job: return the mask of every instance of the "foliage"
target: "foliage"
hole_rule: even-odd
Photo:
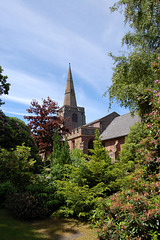
[[[126,188],[122,192],[116,193],[108,199],[104,200],[102,203],[103,207],[95,216],[95,223],[99,237],[99,239],[129,239],[127,240],[136,239],[159,239],[159,235],[160,229],[159,230],[160,208],[160,199],[158,191],[159,191],[160,183],[156,180],[158,180],[158,175],[154,176],[154,174],[151,179],[147,181],[143,179],[144,172],[139,170],[131,178],[129,182],[131,188]]]
[[[76,148],[71,151],[70,152],[70,157],[72,166],[77,167],[79,167],[82,163],[86,162],[86,155],[84,154],[83,153],[81,149]]]
[[[100,138],[100,133],[98,129],[96,129],[95,134],[95,140],[93,142],[93,149],[91,149],[89,150],[91,154],[90,159],[95,162],[103,161],[109,165],[111,162],[111,158],[110,158],[108,153],[105,149],[105,148],[102,144],[102,142]]]
[[[57,117],[57,113],[58,107],[57,103],[53,101],[48,97],[47,100],[43,99],[42,98],[43,102],[41,106],[38,102],[39,101],[33,100],[31,103],[31,105],[29,109],[27,109],[28,113],[33,114],[35,115],[25,116],[23,117],[29,121],[31,122],[28,125],[30,128],[34,137],[36,143],[40,151],[40,153],[44,154],[46,159],[47,154],[51,153],[53,147],[53,143],[52,139],[55,131],[55,129],[61,130],[62,122],[63,124],[63,119],[60,118],[62,117]]]
[[[138,155],[137,150],[140,149],[140,141],[146,137],[148,132],[148,131],[144,123],[142,121],[141,123],[137,123],[133,126],[130,129],[130,131],[128,135],[125,139],[125,143],[123,144],[123,148],[121,152],[120,153],[120,161],[123,162],[128,163],[126,162],[133,161],[135,163],[139,162],[138,161]]]
[[[103,207],[97,210],[97,216],[95,213],[95,224],[98,229],[99,239],[159,239],[160,227],[159,221],[160,217],[160,197],[159,193],[160,183],[160,175],[159,171],[160,167],[160,80],[155,80],[155,90],[148,89],[153,92],[153,98],[150,103],[152,107],[152,111],[146,115],[146,125],[149,131],[148,136],[141,141],[141,148],[138,150],[139,154],[139,161],[136,167],[136,171],[130,175],[125,183],[124,190],[111,196],[109,199],[104,200]],[[160,57],[158,57],[159,61]]]
[[[68,142],[67,138],[65,138],[65,141],[61,140],[61,137],[57,130],[56,130],[53,136],[53,150],[49,158],[51,163],[51,166],[53,166],[57,163],[59,163],[61,165],[68,164],[70,162],[70,158]]]
[[[46,169],[44,168],[44,171],[41,172],[41,174],[34,176],[34,178],[31,183],[31,184],[26,187],[26,191],[30,193],[37,198],[41,198],[43,200],[45,207],[49,210],[50,214],[51,212],[56,210],[61,206],[63,201],[57,193],[57,191],[56,193],[57,188],[56,184],[52,177],[45,171]]]
[[[159,48],[160,44],[160,31],[159,27],[160,17],[159,12],[160,14],[160,8],[159,1],[155,0],[119,0],[119,1],[115,3],[111,9],[112,12],[116,11],[114,10],[124,9],[123,13],[124,15],[124,20],[126,24],[127,22],[133,31],[126,34],[123,39],[123,43],[136,47],[140,46],[140,47],[151,50],[153,52],[157,50]]]
[[[141,143],[141,148],[139,151],[141,157],[140,162],[140,163],[143,167],[144,165],[148,168],[146,169],[148,174],[152,174],[153,172],[157,173],[159,172],[160,156],[160,81],[158,80],[155,81],[156,87],[155,91],[154,89],[153,91],[152,108],[152,112],[147,116],[146,117],[147,127],[149,131],[149,133],[148,137],[142,140]]]
[[[93,215],[93,211],[99,206],[100,199],[107,195],[109,195],[119,190],[122,185],[122,179],[128,169],[120,163],[111,164],[111,160],[107,152],[103,146],[100,140],[98,130],[95,134],[95,139],[93,143],[93,148],[91,151],[92,155],[87,156],[83,154],[80,150],[76,149],[71,152],[71,163],[64,165],[61,173],[61,177],[56,182],[58,196],[59,194],[64,201],[64,204],[56,211],[53,214],[53,216],[70,216],[83,218],[88,219]]]
[[[35,161],[34,159],[30,159],[30,149],[29,147],[21,146],[17,146],[16,149],[17,150],[9,151],[5,149],[1,149],[0,158],[0,182],[2,183],[10,181],[14,186],[20,189],[24,189],[26,185],[28,185],[31,180],[32,176],[33,173],[31,171],[34,165]]]
[[[65,203],[60,209],[53,213],[52,217],[59,216],[71,217],[76,217],[80,218],[87,219],[92,215],[93,210],[95,207],[99,202],[103,194],[104,190],[105,187],[103,183],[98,183],[95,187],[91,188],[87,185],[80,186],[76,183],[69,181],[57,181],[58,189],[58,193],[62,195],[64,199]]]
[[[0,208],[4,206],[4,203],[7,198],[9,195],[14,193],[18,191],[17,190],[15,186],[9,181],[5,182],[3,182],[1,183],[0,181]]]
[[[113,12],[120,9],[124,9],[123,10],[125,21],[130,26],[132,31],[126,34],[122,40],[122,44],[126,44],[126,46],[131,49],[127,54],[123,54],[117,57],[110,53],[115,65],[114,70],[112,77],[112,85],[110,86],[105,94],[108,92],[110,100],[110,107],[114,99],[122,106],[125,107],[129,107],[131,111],[142,109],[142,113],[144,114],[150,109],[149,101],[150,103],[149,97],[145,90],[148,88],[153,88],[153,82],[157,77],[155,73],[153,76],[153,70],[151,64],[156,58],[158,53],[158,49],[160,45],[160,30],[159,26],[160,18],[160,8],[159,1],[155,0],[150,1],[151,0],[120,0],[114,4],[111,10]]]
[[[3,76],[2,73],[3,70],[1,66],[0,67],[0,95],[4,94],[8,94],[10,85],[11,84],[7,83],[7,79],[8,77],[7,76]],[[2,102],[1,98],[0,101],[0,107],[3,103],[4,105],[4,102]]]
[[[30,154],[31,156],[30,157],[35,159],[36,161],[36,163],[34,167],[36,172],[40,166],[41,165],[42,165],[40,156],[38,154],[38,149],[36,145],[35,144],[33,137],[31,136],[31,132],[29,128],[24,122],[17,118],[14,118],[5,116],[5,114],[0,111],[0,147],[5,149],[7,150],[11,150],[11,149],[15,150],[17,146],[21,146],[23,143],[26,147],[30,147],[31,149]]]
[[[70,156],[68,142],[66,137],[64,142],[63,140],[62,142],[61,137],[57,130],[56,130],[53,137],[53,151],[49,157],[50,164],[51,170],[52,179],[55,180],[62,179],[63,176],[64,164],[69,164],[70,162]]]
[[[109,93],[110,107],[115,99],[121,106],[127,108],[128,106],[131,111],[138,110],[142,108],[144,113],[150,110],[149,104],[149,100],[150,96],[146,92],[146,88],[153,88],[154,85],[153,80],[153,70],[151,67],[151,63],[155,60],[155,56],[151,56],[150,52],[144,51],[143,49],[138,50],[136,49],[127,55],[123,54],[117,57],[112,54],[110,54],[114,62],[115,67],[113,69],[112,81],[112,85],[110,86],[105,94]],[[154,76],[156,81],[157,76]]]
[[[43,218],[47,216],[48,214],[48,209],[45,207],[43,199],[39,197],[36,197],[29,193],[17,193],[10,195],[7,199],[5,203],[6,208],[15,216],[19,218],[28,220],[35,219]]]

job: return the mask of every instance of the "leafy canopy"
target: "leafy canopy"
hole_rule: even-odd
[[[159,48],[160,44],[160,30],[159,26],[160,20],[160,4],[158,0],[140,0],[142,1],[136,0],[120,0],[114,4],[111,8],[111,12],[113,12],[119,9],[122,13],[123,11],[124,19],[125,23],[129,24],[129,25],[132,30],[133,31],[129,32],[123,37],[122,41],[123,45],[124,43],[128,45],[128,46],[132,45],[134,47],[140,47],[148,49],[152,52],[156,51]]]
[[[8,77],[7,76],[3,76],[2,73],[3,70],[1,66],[0,67],[0,95],[4,94],[8,94],[10,85],[11,84],[7,83],[7,79]],[[3,103],[4,105],[4,102],[2,102],[1,98],[0,101],[0,107]]]
[[[153,70],[150,64],[157,59],[158,49],[160,45],[160,29],[159,25],[160,19],[160,6],[159,1],[155,0],[121,0],[114,4],[111,10],[113,12],[117,10],[123,10],[124,17],[125,23],[129,24],[131,31],[124,36],[122,40],[122,45],[126,44],[126,45],[130,51],[119,56],[114,56],[111,52],[110,55],[114,62],[115,67],[113,69],[114,71],[112,77],[112,85],[106,90],[105,95],[109,92],[110,106],[115,99],[122,107],[128,108],[132,111],[143,108],[142,112],[144,115],[149,105],[148,93],[145,92],[146,88],[153,88],[154,82],[157,78],[157,74]]]

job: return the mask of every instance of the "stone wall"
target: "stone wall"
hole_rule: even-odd
[[[118,157],[119,153],[122,149],[122,145],[124,144],[125,140],[125,136],[124,136],[122,137],[121,137],[113,139],[105,140],[102,142],[106,150],[108,150],[109,154],[113,160],[117,159],[115,158]]]

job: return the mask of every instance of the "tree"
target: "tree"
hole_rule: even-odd
[[[154,52],[159,48],[160,44],[160,30],[159,26],[160,18],[160,4],[158,0],[140,0],[142,1],[136,0],[120,0],[114,4],[111,8],[111,12],[121,9],[121,11],[124,7],[124,20],[126,24],[127,22],[133,31],[128,33],[123,37],[122,42],[123,44],[127,44],[127,46],[140,47],[147,49],[148,49],[152,52]]]
[[[134,172],[130,175],[128,175],[123,188],[121,192],[116,193],[109,198],[104,200],[102,208],[98,209],[95,221],[99,238],[100,239],[129,239],[127,240],[136,239],[159,239],[160,235],[160,228],[159,224],[160,214],[160,200],[159,191],[160,183],[159,179],[160,167],[160,82],[158,79],[155,81],[154,90],[148,89],[148,91],[153,93],[153,97],[150,102],[152,109],[150,113],[146,114],[146,127],[149,131],[147,136],[143,139],[138,147],[138,160],[139,160]],[[160,69],[160,65],[158,62],[155,67]],[[160,61],[160,56],[158,58]]]
[[[124,143],[122,151],[120,153],[120,161],[126,163],[130,161],[134,161],[132,162],[137,163],[138,159],[138,155],[137,151],[140,147],[141,146],[140,141],[146,137],[148,133],[148,131],[144,123],[142,121],[141,123],[137,123],[133,126],[130,129],[130,131],[128,135],[125,139],[125,143]]]
[[[93,149],[89,149],[89,151],[91,154],[90,159],[95,162],[98,162],[103,161],[109,165],[110,163],[111,165],[111,159],[109,155],[108,151],[106,151],[104,145],[103,147],[102,142],[100,138],[100,133],[98,129],[96,129],[95,132],[95,140],[93,142]]]
[[[7,83],[7,79],[8,77],[7,76],[3,76],[2,73],[3,70],[0,65],[0,95],[4,94],[8,94],[10,85],[11,84]],[[2,102],[1,98],[0,101],[0,107],[3,103],[4,105],[4,102]]]
[[[29,121],[31,122],[27,125],[30,127],[35,141],[39,149],[41,154],[44,154],[45,159],[47,157],[46,156],[52,152],[53,144],[53,140],[52,140],[54,133],[56,129],[60,132],[64,129],[61,127],[63,124],[63,120],[62,118],[57,116],[57,113],[58,107],[57,103],[53,101],[48,97],[46,101],[44,98],[41,106],[38,102],[39,101],[33,100],[31,103],[31,105],[29,109],[27,109],[28,113],[33,114],[35,115],[25,116],[23,117]]]
[[[9,117],[8,117],[2,112],[0,112],[0,147],[8,150],[15,149],[16,149],[16,146],[19,146],[23,144],[23,143],[28,147],[32,147],[32,152],[36,153],[38,150],[34,143],[34,140],[32,136],[31,137],[31,132],[29,128],[24,122],[17,118]]]
[[[41,164],[42,166],[42,162],[40,157],[38,154],[38,149],[36,145],[35,144],[34,139],[29,128],[24,122],[17,118],[9,117],[7,117],[4,113],[0,111],[0,148],[3,148],[10,151],[14,151],[17,147],[17,146],[21,146],[22,144],[27,147],[31,148],[31,152],[30,154],[32,159],[33,157],[36,161],[36,163],[34,166],[34,170],[36,170],[36,172]]]
[[[148,107],[149,101],[148,93],[146,93],[146,88],[153,88],[154,82],[157,78],[157,74],[153,70],[150,63],[154,62],[157,57],[158,52],[158,48],[160,45],[160,30],[159,26],[160,18],[160,5],[159,1],[155,0],[121,0],[115,3],[111,9],[112,12],[124,8],[124,13],[125,23],[128,23],[132,31],[127,33],[122,40],[122,45],[126,44],[130,51],[129,53],[124,53],[119,56],[114,56],[111,52],[110,55],[114,62],[115,66],[113,69],[114,71],[112,77],[112,85],[108,89],[105,94],[109,93],[110,103],[110,107],[114,99],[122,106],[126,108],[129,107],[130,110],[134,111],[137,109],[145,108],[142,111],[144,115]]]

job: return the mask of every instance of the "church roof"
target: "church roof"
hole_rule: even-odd
[[[134,125],[136,122],[140,122],[140,117],[137,115],[133,116],[129,113],[126,114],[121,116],[116,117],[110,124],[102,133],[100,136],[102,141],[124,136],[127,136],[130,130],[130,127]]]
[[[73,106],[77,106],[75,93],[73,81],[72,76],[70,64],[69,63],[69,67],[67,80],[65,94],[64,101],[64,105]]]
[[[105,120],[113,115],[114,118],[120,115],[118,113],[114,111],[114,112],[111,113],[103,117],[93,121],[84,125],[87,127],[89,127],[93,125],[98,122],[100,122],[104,120]]]

